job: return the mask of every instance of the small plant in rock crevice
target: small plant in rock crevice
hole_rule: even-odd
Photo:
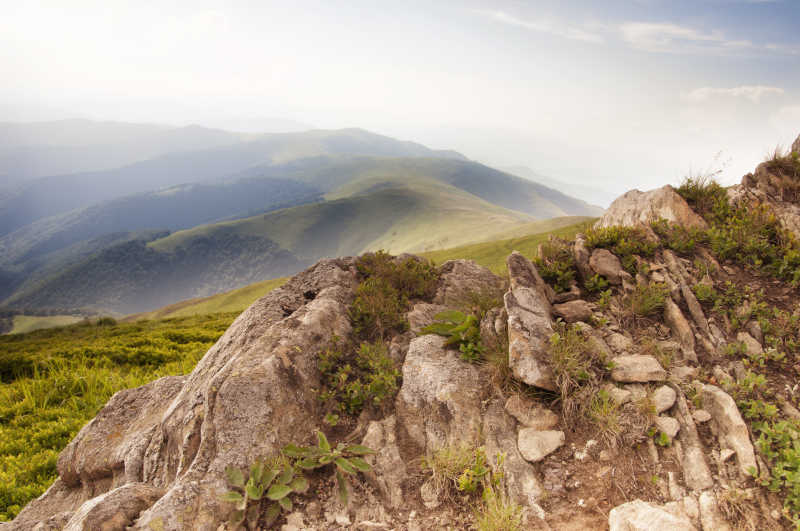
[[[461,353],[461,359],[470,362],[476,362],[480,360],[484,351],[480,334],[480,324],[476,316],[453,310],[448,310],[434,316],[435,322],[422,329],[424,334],[436,334],[446,337],[445,346],[457,347]]]
[[[319,430],[317,436],[318,446],[304,447],[291,444],[283,448],[282,453],[287,457],[295,460],[294,466],[303,470],[313,470],[330,466],[334,466],[339,500],[345,506],[349,498],[346,476],[355,476],[359,472],[367,472],[372,468],[362,457],[376,452],[372,449],[361,445],[347,445],[339,442],[336,447],[332,447],[325,435]]]
[[[645,285],[639,284],[629,296],[628,301],[632,313],[637,316],[644,317],[651,317],[660,313],[663,309],[665,305],[666,299],[669,295],[669,289],[667,285],[662,283],[650,283]]]
[[[551,237],[548,241],[542,244],[539,249],[539,256],[533,259],[539,273],[546,282],[551,285],[556,293],[561,293],[569,290],[575,278],[577,270],[574,256],[569,243],[565,239]]]
[[[293,466],[283,459],[272,459],[265,462],[260,460],[251,465],[246,483],[244,474],[239,468],[231,467],[226,468],[227,481],[232,488],[221,497],[222,500],[236,504],[236,510],[231,514],[230,522],[235,526],[246,526],[253,530],[258,528],[259,520],[263,519],[265,525],[269,527],[276,521],[283,511],[291,511],[294,506],[290,497],[293,493],[305,493],[309,486],[307,479]]]
[[[601,292],[607,289],[610,283],[603,277],[598,274],[595,274],[584,282],[584,286],[587,291],[593,293]]]

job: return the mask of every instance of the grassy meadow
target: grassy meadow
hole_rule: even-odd
[[[0,463],[0,521],[11,520],[27,502],[43,493],[56,477],[56,462],[59,453],[87,421],[91,419],[116,391],[141,385],[163,376],[188,373],[236,317],[233,313],[130,323],[114,323],[112,319],[93,324],[84,323],[21,334],[0,336]]]

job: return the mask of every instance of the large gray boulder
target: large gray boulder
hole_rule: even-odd
[[[544,282],[531,262],[515,250],[507,259],[510,278],[510,289],[504,296],[505,307],[508,317],[509,363],[513,376],[527,384],[550,390],[556,390],[550,365],[548,353],[549,339],[553,335],[552,322],[552,308],[547,296]]]
[[[478,445],[482,420],[480,391],[482,378],[475,365],[463,362],[456,351],[444,347],[445,338],[434,335],[426,335],[412,339],[403,367],[403,383],[395,402],[398,421],[418,448],[429,454],[445,446],[467,444]]]
[[[117,393],[92,422],[88,423],[64,451],[57,466],[61,477],[46,493],[26,506],[8,529],[29,529],[58,513],[73,512],[72,521],[85,513],[89,519],[100,513],[117,519],[115,509],[121,510],[131,529],[182,529],[215,530],[234,508],[218,497],[227,487],[224,471],[229,466],[244,468],[258,458],[275,453],[289,442],[309,442],[316,426],[319,379],[316,354],[328,345],[333,336],[346,337],[352,330],[346,313],[357,283],[352,259],[324,260],[259,300],[241,314],[187,377],[165,378],[142,387]]]
[[[685,227],[707,228],[707,224],[701,217],[692,210],[686,202],[675,190],[672,186],[667,185],[661,188],[644,192],[637,190],[632,190],[617,198],[609,207],[601,218],[596,222],[595,227],[608,227],[617,225],[628,226],[644,226],[649,230],[649,223],[662,218]]]

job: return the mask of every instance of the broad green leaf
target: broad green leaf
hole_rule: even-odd
[[[349,463],[353,465],[357,470],[364,472],[369,471],[371,467],[365,460],[359,457],[352,457],[348,459]]]
[[[247,510],[247,520],[251,528],[255,528],[257,524],[259,517],[259,508],[258,504],[252,504]]]
[[[265,512],[265,519],[267,527],[271,526],[280,515],[281,511],[280,505],[277,502],[269,504]]]
[[[348,493],[347,484],[345,478],[342,474],[338,468],[336,470],[336,477],[337,481],[338,493],[340,501],[343,505],[347,505],[348,497]]]
[[[228,491],[220,497],[221,500],[226,502],[237,503],[243,501],[244,497],[239,492],[233,491]]]
[[[331,447],[326,437],[322,431],[317,431],[318,439],[318,446],[322,451],[327,452],[331,452]]]
[[[293,490],[287,485],[276,484],[270,487],[267,493],[267,497],[271,500],[276,501],[288,495]]]
[[[336,458],[335,462],[338,468],[345,472],[349,474],[356,474],[356,469],[347,459],[339,457],[340,458]]]
[[[300,458],[304,457],[309,454],[309,449],[304,447],[300,447],[293,444],[289,444],[283,448],[282,453],[286,456],[292,458]]]
[[[433,334],[445,336],[450,336],[453,325],[446,323],[433,323],[421,329],[424,334]]]
[[[318,461],[319,461],[320,465],[325,465],[330,463],[333,461],[334,457],[330,455],[325,455],[320,457]]]
[[[262,484],[265,488],[269,486],[280,472],[278,468],[274,467],[267,470],[262,479]]]
[[[291,511],[293,506],[291,499],[287,496],[288,497],[280,498],[279,503],[283,509],[287,511]]]
[[[281,475],[277,478],[276,483],[286,485],[291,481],[294,476],[294,468],[290,466],[286,466]]]
[[[248,484],[245,489],[248,497],[253,500],[260,500],[263,494],[263,487],[255,485]]]
[[[320,463],[317,459],[313,458],[307,458],[298,462],[298,466],[303,469],[309,470],[319,468],[325,465]]]
[[[375,454],[376,452],[370,448],[360,445],[353,445],[346,447],[345,452],[356,455],[362,455]]]
[[[260,461],[256,461],[251,465],[250,470],[250,477],[256,485],[260,484],[263,474],[264,466]]]
[[[296,476],[289,485],[293,491],[299,493],[303,493],[307,491],[309,487],[309,483],[308,483],[307,479],[301,476]]]
[[[227,467],[225,471],[228,481],[231,485],[242,488],[244,487],[244,479],[242,471],[240,469],[233,467]]]

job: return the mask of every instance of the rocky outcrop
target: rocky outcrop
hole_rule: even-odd
[[[594,226],[599,227],[608,227],[617,225],[628,226],[645,226],[649,229],[650,222],[662,219],[687,227],[707,228],[707,224],[700,216],[693,211],[682,197],[670,185],[646,192],[631,190],[614,201]]]
[[[565,435],[563,431],[547,430],[540,431],[533,428],[524,428],[519,431],[518,438],[518,447],[520,452],[525,459],[530,462],[536,462],[540,461],[563,445],[565,440]]]
[[[609,251],[605,249],[595,249],[590,256],[589,265],[594,272],[606,278],[611,284],[618,285],[622,283],[622,278],[628,274],[623,269],[619,258]]]
[[[552,308],[544,287],[544,282],[530,261],[515,251],[507,259],[510,277],[510,289],[503,297],[508,318],[509,366],[514,376],[526,384],[550,390],[555,390],[552,373],[547,356],[547,348],[549,339],[553,332],[552,325]]]
[[[635,354],[629,355],[618,356],[612,359],[613,366],[611,374],[612,379],[618,382],[639,382],[664,381],[668,374],[653,356]]]
[[[721,448],[727,448],[734,451],[736,455],[740,474],[744,477],[750,476],[752,471],[758,471],[753,447],[749,437],[749,432],[733,399],[720,388],[712,385],[703,385],[703,400],[704,406],[711,415],[719,434]]]

